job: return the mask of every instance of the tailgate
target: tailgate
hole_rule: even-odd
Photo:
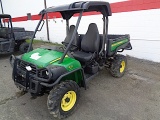
[[[123,52],[123,50],[131,50],[132,48],[130,41],[130,37],[127,33],[126,35],[108,35],[108,51],[109,55],[115,54],[117,52]]]

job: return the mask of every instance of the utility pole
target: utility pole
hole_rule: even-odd
[[[3,5],[2,4],[2,0],[0,0],[1,8],[2,14],[4,14]],[[4,26],[6,26],[6,25],[4,21]]]
[[[2,0],[0,0],[1,8],[2,14],[4,14],[2,2]]]
[[[48,20],[48,13],[46,13],[46,23],[47,35],[47,39],[50,43],[49,31]],[[44,4],[45,10],[47,8],[46,1],[47,0],[44,0]]]

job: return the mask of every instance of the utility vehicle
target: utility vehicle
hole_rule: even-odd
[[[26,43],[26,39],[27,39],[31,38],[34,32],[32,31],[25,31],[25,29],[23,28],[17,27],[13,27],[12,24],[12,19],[10,15],[6,14],[0,14],[0,54],[9,54],[15,51],[19,51],[18,50],[22,53],[23,53],[27,52],[29,45],[29,43]]]
[[[122,77],[125,72],[127,64],[127,60],[125,56],[116,53],[125,50],[131,50],[132,48],[130,41],[129,35],[108,35],[108,16],[111,16],[111,11],[109,2],[95,1],[84,1],[82,2],[76,2],[66,5],[54,7],[50,7],[45,9],[40,12],[41,18],[35,30],[33,37],[41,26],[42,25],[45,14],[51,12],[60,12],[64,20],[66,20],[67,35],[63,43],[64,47],[42,48],[38,48],[30,51],[30,48],[32,45],[33,38],[32,38],[28,52],[20,56],[14,57],[13,55],[11,60],[13,64],[13,78],[15,85],[24,90],[30,92],[34,96],[42,95],[45,93],[49,93],[47,103],[48,109],[51,114],[55,117],[64,118],[70,115],[75,109],[77,105],[80,95],[79,90],[80,86],[86,88],[86,81],[92,78],[97,75],[99,71],[105,68],[109,69],[110,73],[115,77]],[[78,34],[77,30],[81,20],[83,13],[94,11],[100,12],[103,16],[102,22],[103,24],[103,34],[99,34],[99,32],[96,23],[91,23],[88,27],[86,34]],[[71,25],[69,28],[69,19],[78,13],[79,14],[76,25]]]

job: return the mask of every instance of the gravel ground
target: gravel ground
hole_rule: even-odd
[[[114,78],[110,75],[108,71],[106,70],[101,71],[97,77],[96,77],[87,84],[88,90],[81,89],[81,96],[79,104],[76,110],[73,115],[66,119],[69,120],[128,120],[159,120],[160,118],[160,74],[159,75],[160,67],[160,63],[156,63],[144,60],[142,60],[131,57],[128,56],[128,69],[124,77],[120,78]],[[12,80],[12,70],[8,60],[9,56],[0,56],[0,78],[1,76],[0,83],[0,120],[55,120],[48,112],[46,104],[47,99],[47,95],[45,95],[36,99],[32,99],[29,93],[23,95],[19,91],[15,86]]]

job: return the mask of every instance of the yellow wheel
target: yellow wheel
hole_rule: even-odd
[[[72,109],[76,102],[76,93],[73,91],[68,91],[63,97],[61,101],[61,107],[63,111],[68,111]]]
[[[65,118],[72,114],[74,111],[77,105],[79,98],[80,94],[79,91],[79,87],[77,83],[71,80],[64,81],[59,84],[53,89],[50,92],[49,97],[48,95],[47,106],[49,111],[53,116],[54,117],[61,119],[61,118]]]
[[[121,62],[120,73],[123,73],[125,69],[125,61],[123,61]]]
[[[123,55],[118,54],[118,56],[117,54],[111,62],[110,71],[110,72],[113,77],[115,77],[119,78],[123,76],[126,70],[127,64],[127,60],[125,56]]]

